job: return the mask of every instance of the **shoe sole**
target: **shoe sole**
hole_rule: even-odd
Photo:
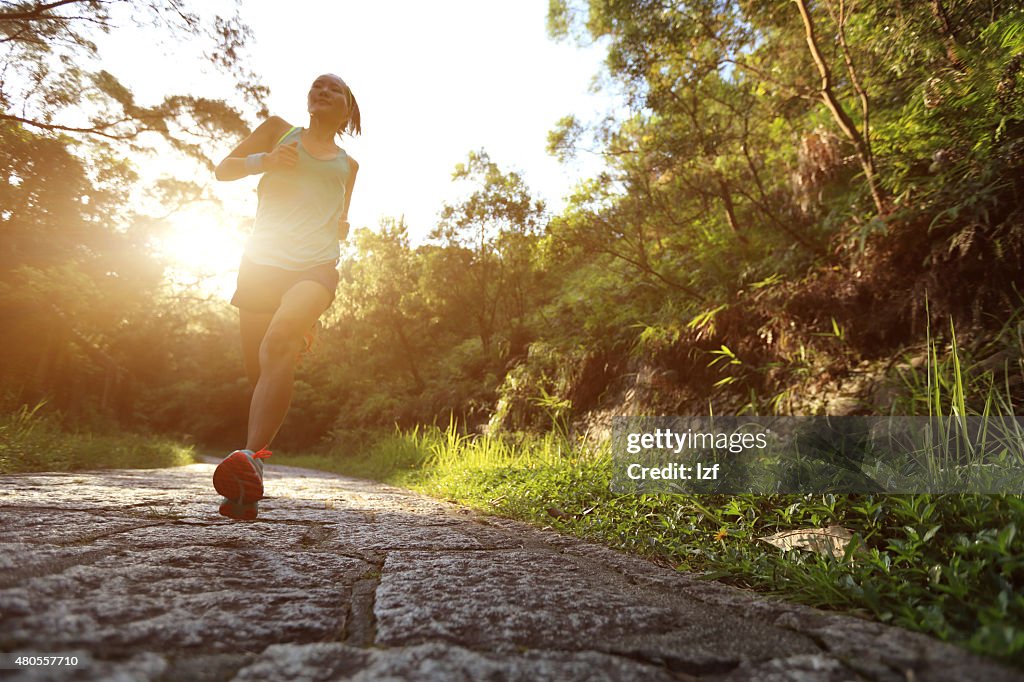
[[[257,518],[258,514],[258,503],[240,504],[235,502],[225,501],[219,506],[219,513],[223,516],[238,520],[253,520]]]
[[[263,488],[262,479],[258,471],[247,455],[241,452],[235,452],[223,460],[217,467],[213,475],[214,488],[227,500],[226,505],[240,505],[245,506],[256,503],[263,498]]]

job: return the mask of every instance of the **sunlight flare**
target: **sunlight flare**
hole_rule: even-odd
[[[245,235],[233,225],[231,220],[215,207],[199,205],[181,210],[167,219],[167,229],[158,237],[154,238],[152,245],[154,252],[166,262],[168,267],[167,276],[177,286],[196,286],[207,294],[215,294],[223,298],[230,298],[239,259],[243,250]]]

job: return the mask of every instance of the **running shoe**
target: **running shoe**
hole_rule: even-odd
[[[269,450],[264,449],[254,453],[250,450],[237,450],[224,459],[217,467],[213,475],[214,488],[224,497],[219,509],[221,515],[236,519],[255,519],[258,514],[258,501],[263,498],[263,459],[272,455]]]
[[[322,326],[321,322],[318,319],[304,335],[303,340],[303,347],[300,351],[299,357],[312,353],[317,337]]]

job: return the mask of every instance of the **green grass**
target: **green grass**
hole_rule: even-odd
[[[122,433],[96,433],[66,430],[55,415],[43,414],[41,404],[33,408],[25,407],[0,415],[0,474],[46,471],[62,471],[116,468],[156,468],[185,465],[193,462],[192,448],[161,437]]]

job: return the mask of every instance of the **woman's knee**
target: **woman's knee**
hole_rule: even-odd
[[[267,362],[286,359],[294,359],[301,348],[302,342],[302,336],[283,325],[271,325],[264,336],[259,353],[261,366],[265,366]]]

